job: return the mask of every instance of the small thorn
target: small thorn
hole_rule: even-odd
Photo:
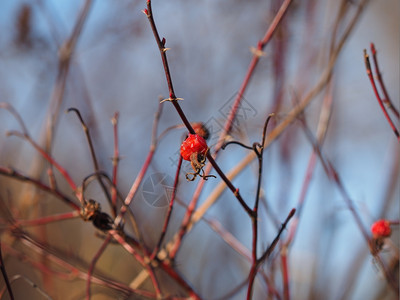
[[[255,56],[259,57],[266,56],[266,53],[260,49],[259,48],[251,47],[250,48],[251,54],[252,52]]]
[[[160,101],[160,103],[162,103],[166,101],[170,101],[173,102],[171,101],[185,100],[182,98],[167,98]]]

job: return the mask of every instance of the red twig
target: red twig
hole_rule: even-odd
[[[0,103],[0,108],[3,108],[9,111],[17,120],[19,122],[22,129],[22,133],[18,131],[10,131],[6,133],[9,135],[14,135],[26,140],[38,151],[41,156],[57,169],[67,182],[71,188],[74,192],[79,201],[84,205],[84,200],[80,191],[78,190],[76,185],[67,171],[49,154],[36,143],[31,137],[28,132],[27,128],[24,123],[22,119],[16,110],[8,103]]]
[[[112,172],[112,183],[113,185],[111,197],[112,206],[112,210],[114,217],[116,216],[117,194],[116,185],[117,187],[117,182],[118,166],[120,158],[119,155],[118,134],[118,122],[119,114],[120,113],[116,112],[111,120],[113,126],[114,144],[114,152],[112,160],[113,171]]]
[[[369,58],[369,56],[367,53],[366,49],[364,49],[364,58],[368,77],[369,77],[374,93],[382,110],[384,115],[393,131],[399,141],[400,141],[400,136],[398,131],[391,119],[381,98],[378,91],[376,86],[374,77],[373,76]]]
[[[86,290],[86,299],[89,300],[90,300],[90,296],[91,294],[90,289],[92,274],[94,270],[96,264],[98,260],[102,254],[105,250],[111,240],[112,236],[113,235],[108,234],[106,238],[101,246],[93,258],[91,262],[87,273]]]
[[[153,284],[157,297],[161,297],[161,292],[157,279],[153,270],[150,264],[147,263],[147,260],[144,259],[137,250],[128,243],[126,241],[121,235],[121,234],[114,230],[110,230],[109,232],[116,241],[126,250],[135,257],[136,260],[146,269]]]
[[[18,232],[14,231],[22,241],[29,249],[30,253],[34,252],[43,254],[44,252],[47,258],[59,268],[67,271],[63,272],[50,269],[45,265],[39,262],[33,256],[29,256],[18,250],[7,245],[4,245],[7,252],[21,259],[30,263],[33,267],[53,276],[55,275],[65,280],[71,280],[77,278],[84,280],[87,280],[87,273],[79,269],[72,264],[59,257],[67,257],[67,255],[58,255],[53,251],[52,251],[45,245],[38,242],[33,239],[25,232],[18,230]],[[96,276],[92,276],[92,283],[103,285],[128,295],[132,293],[150,298],[154,298],[155,294],[147,291],[133,289],[121,283],[109,279]]]
[[[34,185],[40,189],[56,196],[66,203],[68,205],[74,209],[78,211],[80,211],[80,206],[74,203],[73,200],[63,194],[59,191],[54,189],[49,186],[46,185],[40,181],[29,177],[13,169],[1,166],[0,167],[0,175],[2,175],[10,177],[17,180],[24,181],[28,182]]]
[[[375,71],[377,79],[380,85],[385,98],[384,97],[383,102],[387,104],[389,109],[391,109],[394,114],[398,120],[400,116],[399,112],[393,104],[390,98],[383,80],[380,69],[378,64],[377,53],[374,43],[371,43],[370,47],[375,68]]]
[[[55,222],[72,219],[75,218],[80,217],[80,214],[78,210],[73,211],[65,213],[57,214],[32,220],[16,220],[15,225],[16,226],[37,226]]]
[[[290,4],[291,4],[292,0],[285,0],[278,11],[273,20],[262,39],[258,41],[257,47],[253,49],[253,57],[251,61],[244,79],[240,87],[231,110],[220,137],[217,145],[215,151],[218,151],[223,144],[225,135],[229,133],[231,129],[233,122],[240,104],[242,98],[256,67],[258,63],[260,58],[264,55],[263,50],[272,37],[275,32],[277,27],[281,21],[287,11]]]
[[[166,217],[165,218],[160,237],[158,242],[150,258],[152,260],[155,258],[161,246],[165,236],[172,212],[174,201],[179,180],[179,176],[181,168],[182,162],[182,156],[180,156],[179,159],[176,173],[175,177],[174,184],[170,201]]]
[[[287,256],[288,250],[286,246],[283,246],[280,253],[281,257],[281,262],[282,268],[281,266],[282,271],[283,283],[283,299],[285,300],[289,300],[290,298],[289,280],[288,263],[288,258]]]

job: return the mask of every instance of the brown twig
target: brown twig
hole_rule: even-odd
[[[255,278],[256,277],[259,266],[270,256],[272,252],[275,248],[278,242],[283,231],[286,227],[291,218],[293,217],[296,211],[297,210],[293,208],[288,215],[286,219],[282,224],[280,230],[279,230],[277,235],[271,244],[265,251],[260,258],[257,259],[256,263],[252,265],[249,276],[249,283],[247,293],[247,298],[245,299],[249,300],[252,298],[253,286]]]
[[[83,129],[89,146],[90,154],[92,159],[93,165],[97,178],[98,181],[111,207],[112,207],[112,202],[110,194],[104,183],[100,174],[100,170],[98,162],[95,151],[90,133],[90,131],[83,118],[79,110],[75,108],[72,107],[67,110],[67,112],[74,112],[77,116],[80,122]]]
[[[5,266],[4,265],[3,257],[1,249],[2,248],[2,244],[0,240],[0,267],[3,278],[6,285],[7,290],[9,294],[11,300],[14,300],[14,297],[12,289],[10,283]]]

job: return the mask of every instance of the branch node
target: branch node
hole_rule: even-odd
[[[258,48],[254,47],[250,47],[250,52],[254,55],[259,58],[267,55],[266,52],[265,52]]]

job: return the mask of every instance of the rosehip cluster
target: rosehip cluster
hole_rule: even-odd
[[[185,178],[189,181],[193,181],[198,175],[206,180],[209,177],[216,177],[212,175],[204,175],[203,168],[205,164],[207,153],[209,149],[206,142],[204,138],[197,134],[189,134],[187,138],[182,142],[180,150],[181,155],[183,159],[191,162],[191,165],[194,171],[193,173],[187,173]]]

